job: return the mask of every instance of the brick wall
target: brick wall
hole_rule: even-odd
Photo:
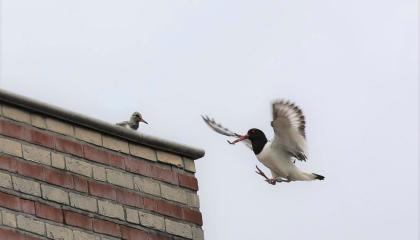
[[[194,176],[195,168],[193,157],[169,151],[163,148],[147,146],[140,141],[131,141],[118,136],[107,134],[103,131],[60,119],[8,102],[2,102],[0,97],[0,240],[11,240],[19,239],[104,240],[127,239],[134,240],[192,239],[196,240],[203,239],[202,216],[199,210],[198,183]]]

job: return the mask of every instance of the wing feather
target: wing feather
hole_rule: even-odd
[[[305,126],[306,122],[302,110],[298,106],[291,102],[283,100],[278,100],[280,101],[275,101],[272,105],[273,120],[271,124],[275,133],[273,143],[291,156],[299,160],[306,161],[307,158],[306,153],[306,143]]]
[[[202,116],[202,117],[204,121],[211,129],[220,134],[231,137],[235,137],[237,138],[241,136],[241,135],[234,132],[224,127],[219,123],[218,123],[212,118],[207,117],[209,116]],[[252,145],[250,141],[248,140],[243,140],[245,141],[241,141],[249,148],[252,149]]]

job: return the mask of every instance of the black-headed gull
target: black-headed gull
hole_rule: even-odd
[[[145,121],[142,116],[139,112],[134,112],[131,116],[129,121],[124,121],[116,124],[116,125],[124,127],[130,129],[137,130],[139,126],[139,123],[142,122],[146,124],[148,124],[149,123]]]
[[[240,142],[244,142],[254,153],[259,161],[271,170],[272,176],[270,179],[256,166],[258,174],[264,177],[267,182],[274,185],[278,182],[305,181],[316,180],[323,180],[324,176],[317,174],[300,171],[295,165],[295,160],[306,161],[307,157],[306,148],[305,123],[305,118],[301,109],[292,102],[281,100],[273,103],[272,106],[273,121],[271,122],[274,132],[274,138],[269,142],[263,131],[255,128],[249,129],[246,135],[241,135],[229,130],[208,117],[203,117],[204,121],[215,131],[220,134],[227,136],[235,137],[238,139],[228,143],[233,144]]]

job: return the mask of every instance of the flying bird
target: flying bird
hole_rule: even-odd
[[[202,116],[206,124],[212,129],[218,133],[227,136],[237,138],[233,142],[227,141],[231,144],[235,144],[239,142],[245,143],[254,153],[258,160],[270,170],[272,177],[270,178],[257,166],[256,173],[264,177],[266,182],[274,185],[278,182],[305,181],[318,180],[324,180],[324,176],[317,174],[304,172],[298,169],[295,163],[296,160],[303,161],[307,161],[305,126],[305,118],[301,109],[291,101],[279,100],[272,103],[272,118],[271,125],[274,131],[274,137],[270,142],[262,130],[255,128],[251,128],[244,136],[233,132],[206,116]]]
[[[116,124],[116,125],[124,127],[130,129],[137,130],[139,126],[139,123],[142,122],[146,124],[148,124],[148,122],[143,119],[142,115],[138,112],[134,112],[131,116],[129,121],[124,121]]]

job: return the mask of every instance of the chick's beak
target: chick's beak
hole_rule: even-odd
[[[241,141],[248,139],[250,137],[248,135],[244,135],[242,136],[241,136],[237,139],[232,142],[228,141],[229,144],[235,144]]]
[[[143,119],[140,119],[140,122],[142,122],[146,124],[148,124],[148,122]]]

